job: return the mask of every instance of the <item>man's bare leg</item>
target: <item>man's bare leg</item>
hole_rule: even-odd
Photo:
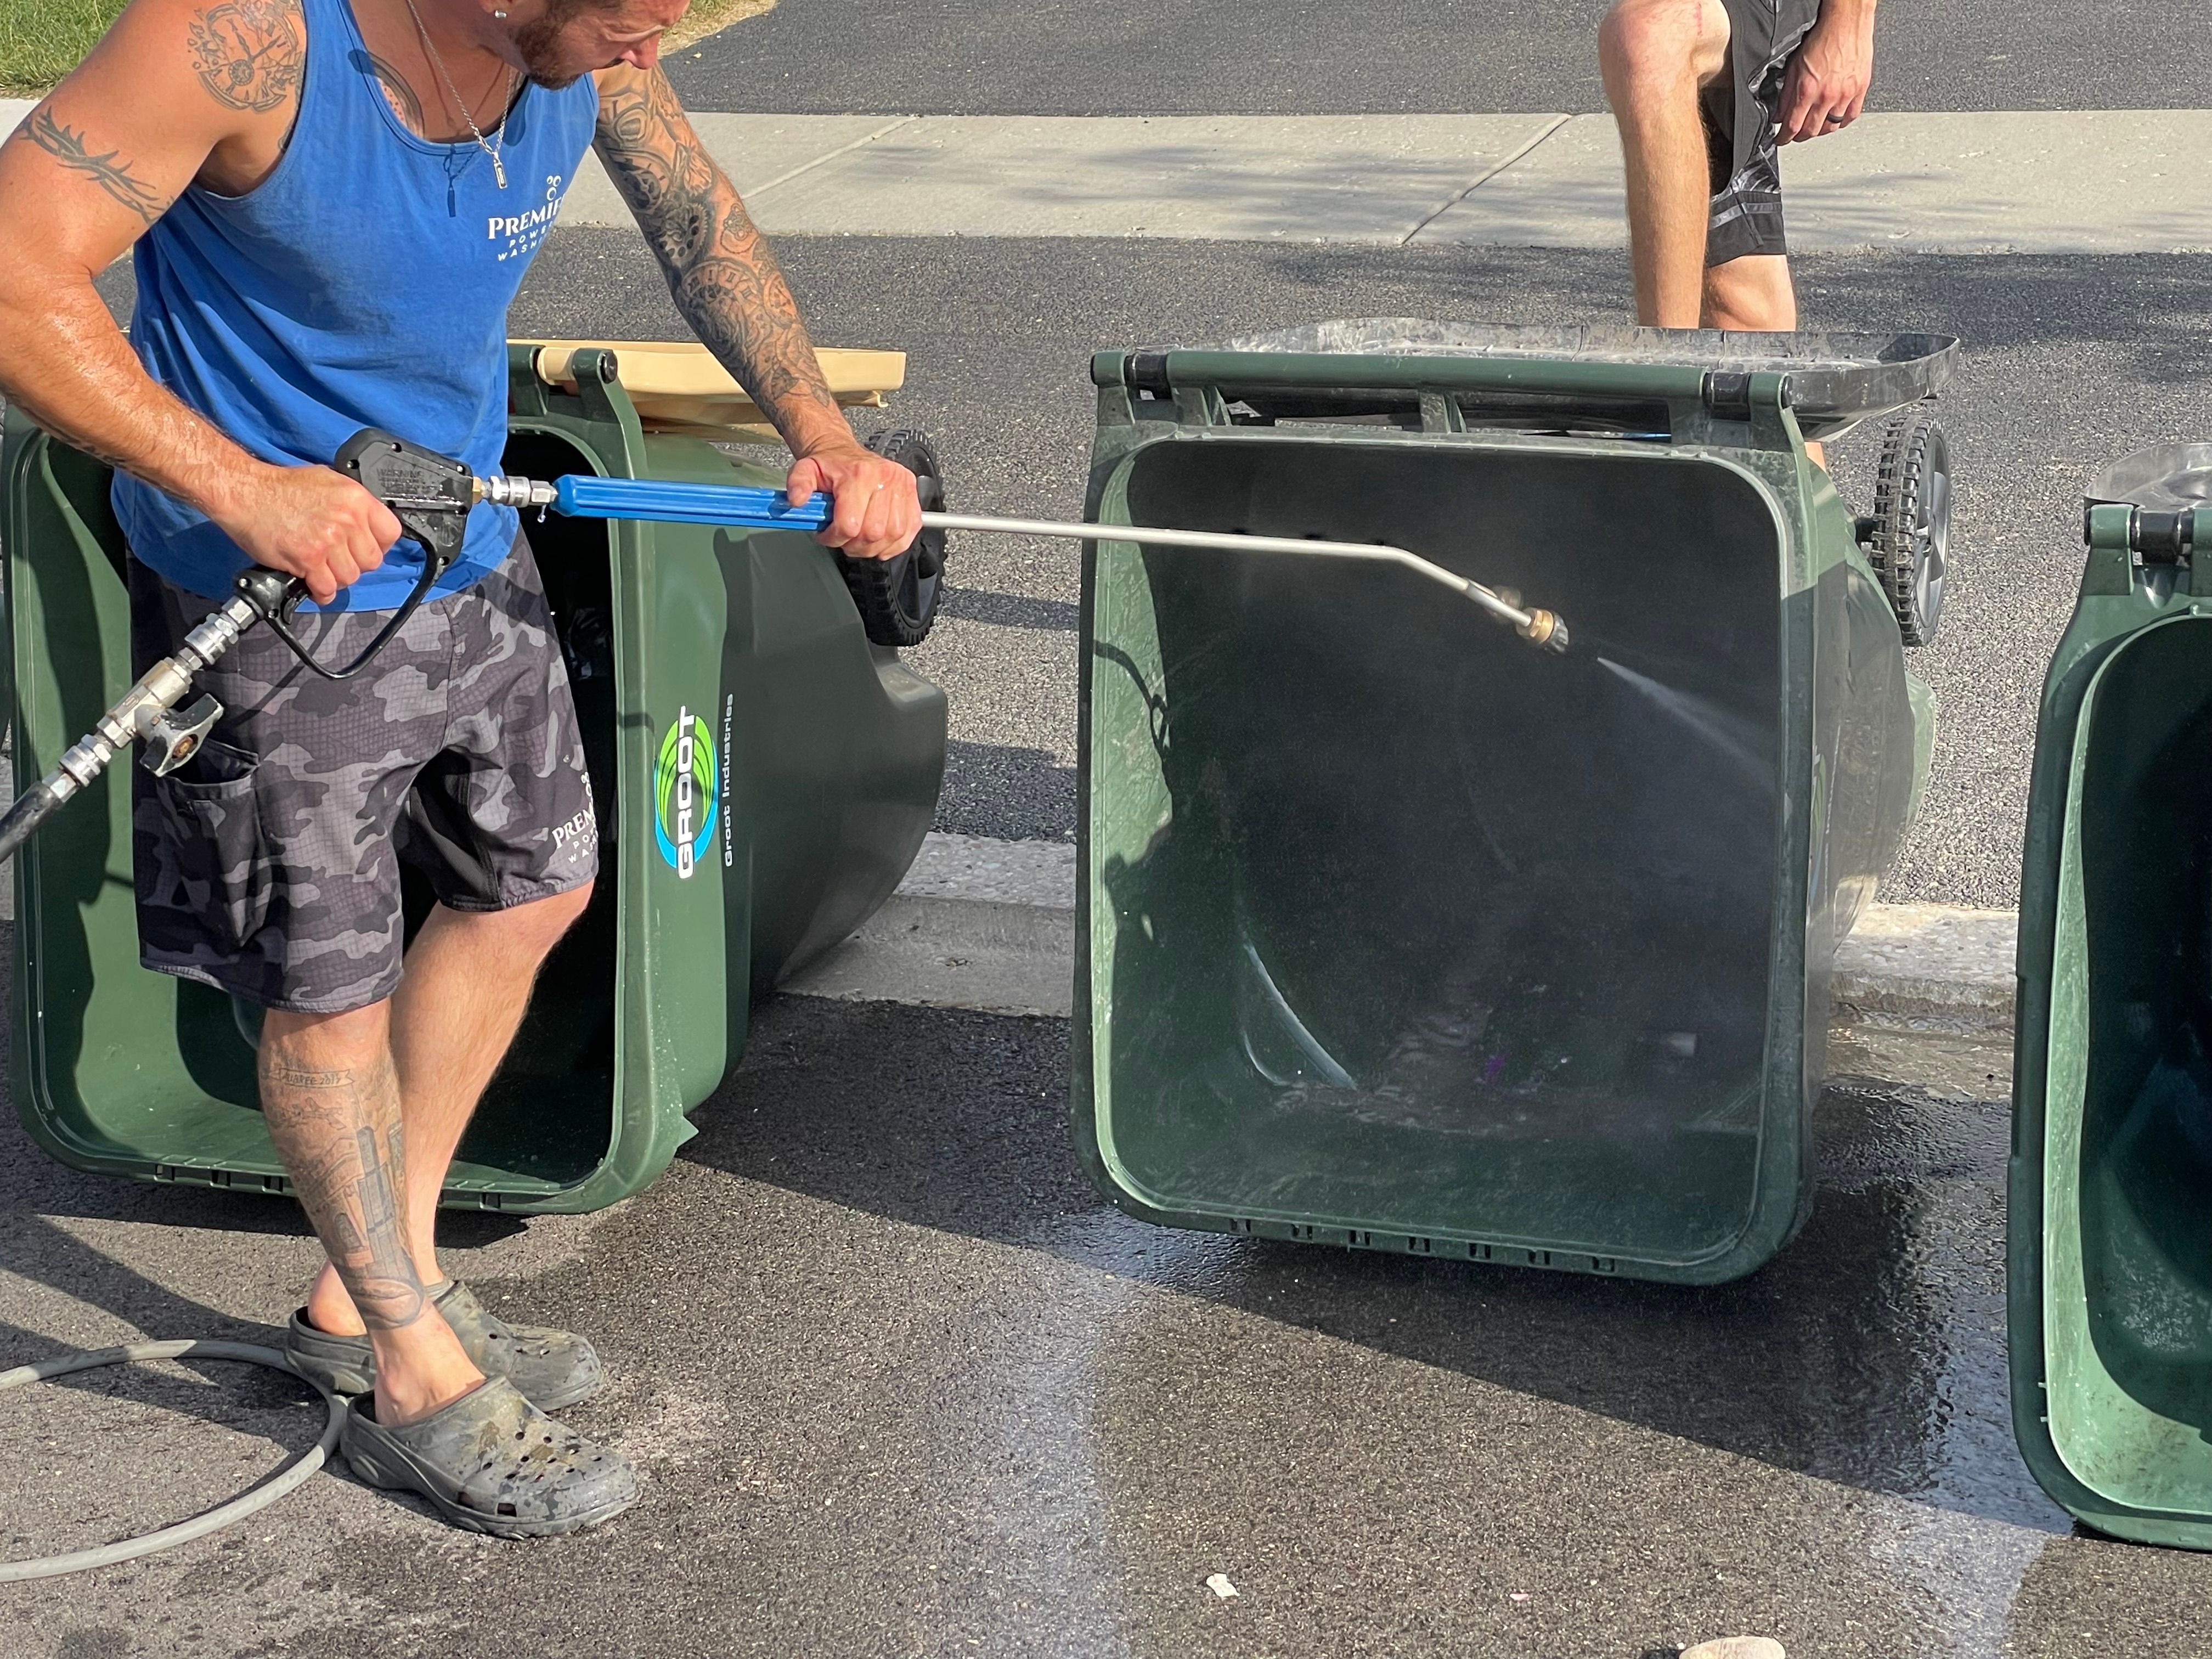
[[[1626,168],[1627,210],[1638,321],[1674,328],[1699,326],[1705,295],[1705,252],[1711,193],[1707,142],[1698,100],[1699,89],[1728,73],[1730,28],[1721,0],[1618,0],[1600,28],[1601,63],[1606,90],[1620,128]]]
[[[1701,325],[1708,328],[1759,331],[1791,331],[1797,326],[1797,307],[1789,261],[1784,255],[1746,255],[1705,270]]]
[[[390,1004],[389,1059],[397,1077],[404,1144],[404,1232],[419,1283],[433,1291],[444,1280],[434,1252],[434,1232],[439,1198],[460,1136],[519,1028],[538,969],[551,950],[589,902],[589,885],[569,893],[496,912],[468,914],[435,906],[407,953],[402,985]],[[309,1322],[332,1334],[360,1334],[368,1326],[335,1264],[320,1273],[307,1303]]]
[[[1706,270],[1702,325],[1709,328],[1760,331],[1793,331],[1797,326],[1797,307],[1788,258],[1780,255],[1746,255]],[[1815,465],[1825,468],[1825,449],[1820,443],[1808,441],[1806,450]]]
[[[405,1160],[398,1081],[389,1048],[389,1003],[331,1016],[270,1011],[265,1018],[258,1063],[261,1100],[272,1140],[330,1259],[329,1273],[340,1280],[377,1358],[376,1406],[379,1421],[400,1424],[424,1417],[473,1389],[483,1379],[428,1297],[408,1246],[404,1211]]]

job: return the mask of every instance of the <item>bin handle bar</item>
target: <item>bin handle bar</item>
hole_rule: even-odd
[[[1164,353],[1101,353],[1093,360],[1093,383],[1168,394],[1184,387],[1486,392],[1698,402],[1711,397],[1713,371],[1693,364],[1607,362],[1573,359],[1540,359],[1413,354],[1373,355],[1206,351],[1175,351]]]
[[[830,524],[833,509],[830,497],[818,494],[794,507],[783,492],[771,489],[569,475],[548,486],[519,479],[488,480],[487,495],[518,505],[548,505],[568,517],[626,519],[819,532]],[[1516,605],[1490,589],[1404,549],[1390,545],[923,512],[925,528],[1029,536],[1086,542],[1115,541],[1160,546],[1361,560],[1401,565],[1466,598],[1537,645],[1564,652],[1567,629],[1553,612]]]

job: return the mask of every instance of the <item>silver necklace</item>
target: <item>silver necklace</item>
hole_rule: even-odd
[[[478,147],[492,161],[497,187],[503,191],[508,185],[502,159],[505,112],[512,101],[514,74],[512,65],[507,66],[501,103],[502,118],[494,140],[488,143],[474,119],[467,103],[462,98],[415,4],[415,0],[404,0],[429,58],[440,74]]]

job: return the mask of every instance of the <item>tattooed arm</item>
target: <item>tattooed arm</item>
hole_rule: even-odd
[[[625,64],[602,73],[596,149],[659,260],[679,310],[702,340],[768,414],[797,459],[790,477],[790,498],[798,502],[818,488],[835,495],[837,518],[820,539],[856,556],[890,557],[902,550],[920,531],[920,509],[910,473],[862,448],[826,385],[790,287],[732,184],[700,142],[662,72]]]
[[[271,467],[246,452],[148,376],[96,291],[93,279],[136,242],[196,179],[233,193],[252,187],[281,155],[303,74],[306,44],[297,0],[134,0],[95,50],[0,147],[0,391],[51,432],[207,513],[257,560],[303,575],[319,600],[379,562],[399,529],[380,502],[328,468]]]

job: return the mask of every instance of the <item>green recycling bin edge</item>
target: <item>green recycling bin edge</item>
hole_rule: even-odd
[[[2021,889],[2008,1240],[2008,1327],[2014,1433],[2027,1463],[2047,1492],[2083,1522],[2138,1542],[2212,1550],[2212,1239],[2204,1194],[2212,1164],[2212,1073],[2203,1063],[2201,1027],[2207,1013],[2203,847],[2209,811],[2203,737],[2212,720],[2212,581],[2185,562],[2147,557],[2131,545],[2132,507],[2093,505],[2086,528],[2089,547],[2075,611],[2052,658],[2039,710]],[[2212,538],[2212,513],[2194,512],[2196,549]]]
[[[934,817],[947,729],[943,693],[868,640],[831,558],[801,534],[550,519],[528,526],[567,652],[599,818],[601,872],[591,906],[544,968],[521,1032],[462,1144],[444,1200],[450,1206],[526,1212],[599,1209],[644,1187],[694,1131],[687,1119],[742,1056],[751,1000],[848,935],[896,887]],[[143,969],[137,960],[130,824],[131,770],[119,762],[15,860],[15,1079],[20,1115],[38,1142],[64,1164],[139,1179],[281,1194],[290,1189],[259,1118],[252,1071],[257,1014],[210,988]],[[132,677],[120,535],[107,506],[105,468],[46,437],[12,410],[0,471],[7,563],[7,638],[16,777],[36,776]],[[520,347],[512,355],[509,471],[546,477],[568,471],[774,484],[781,476],[732,463],[698,438],[645,433],[611,372],[582,352],[573,392],[544,386]],[[408,876],[410,932],[429,896]]]
[[[1738,406],[1716,410],[1711,379],[1692,365],[1358,357],[1329,386],[1315,364],[1227,352],[1103,355],[1090,512],[1094,520],[1388,542],[1560,611],[1576,638],[1565,659],[1546,659],[1419,581],[1100,542],[1084,567],[1074,1118],[1077,1145],[1100,1188],[1133,1214],[1176,1227],[1680,1282],[1724,1281],[1759,1266],[1803,1224],[1813,1188],[1809,1106],[1823,1073],[1832,951],[1893,856],[1926,784],[1934,702],[1905,667],[1897,625],[1826,473],[1809,461],[1779,373],[1749,373],[1725,388]],[[1363,1081],[1399,1065],[1370,1012],[1458,971],[1442,959],[1400,972],[1392,951],[1427,928],[1480,933],[1479,907],[1454,908],[1453,880],[1486,856],[1451,802],[1449,739],[1401,740],[1425,721],[1409,656],[1469,677],[1443,718],[1534,703],[1500,676],[1572,672],[1577,703],[1626,610],[1545,550],[1607,546],[1610,510],[1633,528],[1620,582],[1663,610],[1671,580],[1767,642],[1741,658],[1744,681],[1716,713],[1723,750],[1741,728],[1787,787],[1712,857],[1760,870],[1734,886],[1734,934],[1713,975],[1762,1010],[1698,1126],[1674,1135],[1595,1111],[1589,1129],[1549,1137],[1442,1119],[1415,1085]],[[1669,439],[1483,428],[1461,403],[1495,397],[1662,411]],[[1362,399],[1390,374],[1419,395],[1419,421],[1389,428],[1271,423],[1264,398],[1289,383],[1294,413],[1326,418],[1331,401],[1371,419]],[[1521,793],[1573,793],[1583,760],[1533,730]],[[1395,832],[1400,817],[1432,827],[1449,857]],[[1362,744],[1414,757],[1399,774],[1359,758]],[[1309,745],[1356,778],[1340,790],[1301,751]],[[1340,824],[1371,839],[1363,857],[1328,848]],[[1632,1219],[1615,1194],[1672,1182]],[[1370,978],[1389,986],[1323,1033],[1335,1004],[1359,1005]],[[1700,949],[1680,915],[1656,945]],[[1617,1044],[1583,1008],[1559,1023]],[[1370,911],[1331,896],[1363,882]],[[1500,942],[1480,964],[1492,973],[1514,954]],[[1495,745],[1468,772],[1495,777]],[[1618,1069],[1661,1072],[1644,1053]],[[1693,1053],[1698,1033],[1660,1034]],[[1468,1097],[1462,1076],[1433,1094]],[[1469,514],[1464,538],[1438,520]],[[1366,715],[1334,704],[1375,699]]]

